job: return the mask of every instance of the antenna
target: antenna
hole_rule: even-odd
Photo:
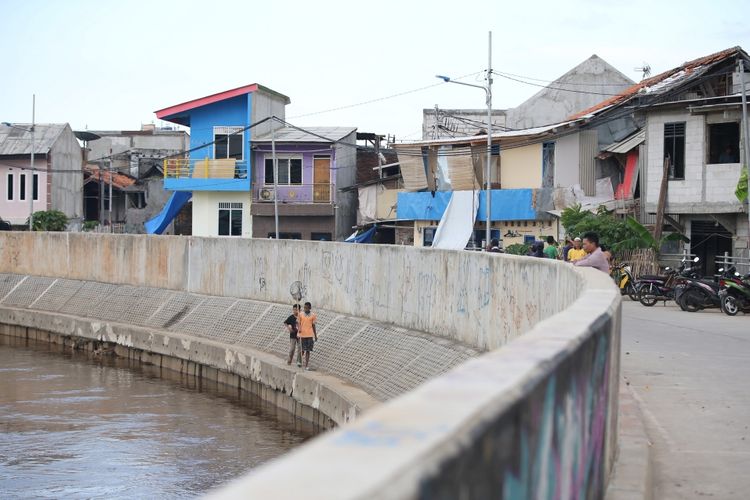
[[[634,68],[634,71],[642,72],[642,80],[647,78],[650,77],[651,73],[651,68],[649,64],[645,62],[644,62],[642,66]]]

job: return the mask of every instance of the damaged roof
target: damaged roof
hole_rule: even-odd
[[[741,56],[747,58],[747,55],[741,47],[737,46],[683,63],[679,66],[671,69],[635,84],[620,93],[570,117],[571,120],[588,117],[606,109],[622,104],[635,97],[661,94],[673,89],[678,86],[696,79],[710,70],[717,64],[724,62],[732,57]]]
[[[131,187],[137,180],[128,175],[115,172],[111,172],[107,170],[101,170],[97,165],[89,164],[84,167],[84,172],[89,176],[84,183],[93,182],[99,182],[100,178],[106,184],[112,183],[112,186],[122,190]]]

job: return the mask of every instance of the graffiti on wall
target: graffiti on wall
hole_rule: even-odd
[[[518,438],[516,460],[512,460],[506,469],[503,480],[503,498],[510,499],[540,498],[553,499],[599,498],[602,494],[606,478],[604,454],[608,415],[609,393],[609,367],[610,340],[607,334],[601,334],[591,340],[595,343],[592,349],[584,349],[571,361],[577,366],[567,373],[553,374],[546,382],[542,391],[537,391],[537,398],[530,402],[530,421],[523,425]]]

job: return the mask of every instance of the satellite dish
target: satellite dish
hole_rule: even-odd
[[[299,301],[305,296],[306,292],[306,288],[301,281],[296,281],[291,284],[290,290],[290,294],[295,301]]]

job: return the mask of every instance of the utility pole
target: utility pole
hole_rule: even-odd
[[[487,154],[486,177],[485,181],[486,187],[486,237],[485,248],[490,245],[491,237],[491,178],[492,136],[492,93],[491,89],[492,83],[492,33],[490,30],[488,41],[488,59],[487,80],[486,95],[488,116],[487,137]]]
[[[739,66],[741,89],[742,115],[742,127],[744,131],[744,168],[748,170],[748,209],[748,252],[750,258],[750,132],[748,120],[747,103],[745,76],[744,60],[740,57]]]
[[[435,104],[434,108],[435,108],[435,116],[434,120],[435,120],[433,128],[433,139],[438,139],[439,137],[439,125],[438,121],[439,113],[438,104]]]
[[[110,151],[109,166],[109,196],[108,215],[109,229],[111,234],[113,232],[112,221],[112,213],[113,197],[112,199],[113,194],[112,190],[113,178],[113,160],[111,156],[112,153]]]
[[[275,143],[275,117],[271,120],[272,136],[271,144],[272,146],[272,158],[274,177],[274,207],[275,229],[275,239],[279,240],[279,225],[278,202],[278,168],[276,156]]]
[[[33,181],[35,169],[35,97],[35,93],[32,96],[32,122],[30,130],[31,136],[30,170],[29,177],[29,187],[28,191],[30,215],[29,216],[29,231],[33,231]]]

